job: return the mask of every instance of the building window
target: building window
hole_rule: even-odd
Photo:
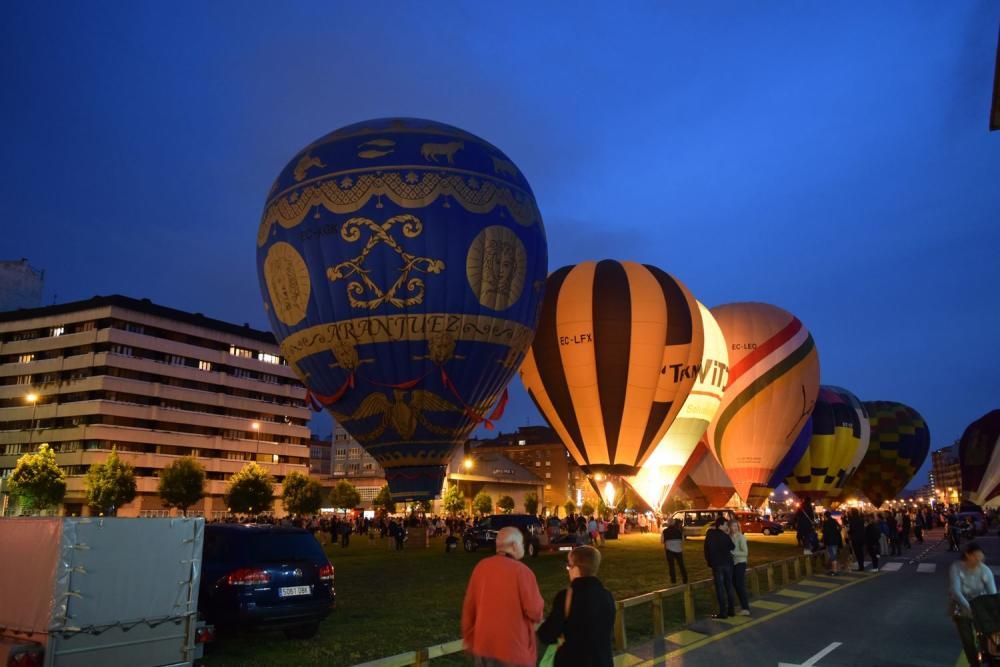
[[[525,439],[522,439],[518,440],[518,446],[524,446],[527,444]]]
[[[270,374],[266,374],[262,373],[259,379],[263,382],[273,384],[279,384],[279,378],[276,376]]]
[[[249,358],[253,359],[253,352],[248,349],[238,347],[234,345],[231,345],[230,350],[230,354],[238,357]]]
[[[552,490],[552,485],[550,484],[546,484],[545,487],[546,490]]]
[[[280,364],[281,360],[279,356],[267,353],[262,352],[259,353],[257,358],[261,361],[266,363],[275,364]]]
[[[133,356],[133,352],[132,347],[118,344],[113,344],[110,349],[110,352],[113,354],[130,357]]]
[[[380,491],[380,488],[376,487],[358,487],[357,489],[359,496],[362,501],[371,501],[375,499]]]
[[[547,467],[551,467],[551,462],[550,460],[546,460],[545,463]]]
[[[182,366],[186,365],[186,361],[184,357],[176,355],[168,355],[168,361],[169,365]]]
[[[374,467],[372,463],[365,463],[364,466],[364,470],[369,472],[374,470]]]
[[[84,322],[79,324],[76,329],[77,332],[84,332],[96,329],[96,323],[93,321]]]
[[[24,354],[19,356],[18,363],[30,363],[35,359],[34,354]]]
[[[204,361],[200,360],[198,364],[199,369],[203,371],[212,371],[212,363],[208,361]]]
[[[535,461],[535,467],[541,467],[541,462],[539,461]]]
[[[140,334],[144,334],[144,326],[142,325],[130,322],[126,322],[125,327],[126,331]]]
[[[59,326],[51,329],[50,334],[51,337],[57,337],[63,335],[65,331],[65,326]]]
[[[31,384],[32,379],[32,375],[23,375],[21,376],[17,376],[16,380],[16,384],[22,385],[25,384]]]
[[[346,448],[338,448],[336,451],[336,458],[341,459],[346,458],[347,452]]]
[[[361,459],[361,449],[358,447],[352,447],[349,451],[349,459]]]
[[[551,479],[551,472],[546,472],[545,474],[545,478],[547,479]]]
[[[248,379],[254,379],[254,374],[250,371],[246,369],[238,368],[234,368],[232,373],[234,377]]]

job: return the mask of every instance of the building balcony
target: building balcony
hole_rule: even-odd
[[[88,331],[57,336],[41,337],[29,340],[15,341],[0,344],[0,355],[16,355],[42,352],[95,344],[99,341],[98,335],[100,331],[95,329]],[[44,328],[44,324],[37,327]],[[51,324],[47,326],[55,326]]]

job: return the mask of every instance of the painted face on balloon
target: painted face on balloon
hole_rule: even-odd
[[[504,296],[510,293],[513,281],[518,269],[516,248],[513,243],[494,239],[487,242],[484,257],[484,292],[495,299],[497,295]]]

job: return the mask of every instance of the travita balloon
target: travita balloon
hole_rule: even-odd
[[[886,500],[894,498],[914,476],[925,460],[930,446],[930,436],[928,427],[922,416],[914,409],[900,403],[885,401],[873,401],[862,404],[868,415],[871,431],[870,441],[865,455],[855,472],[846,483],[842,498],[858,493],[863,494],[877,508]]]
[[[309,390],[311,399],[320,404],[383,466],[394,499],[430,499],[440,492],[446,464],[455,446],[488,418],[532,340],[547,269],[546,239],[540,214],[527,179],[502,151],[476,136],[445,124],[415,119],[381,119],[351,125],[320,138],[297,153],[279,175],[268,195],[257,237],[257,265],[264,305],[284,356]]]
[[[809,497],[815,500],[833,499],[838,497],[846,481],[855,470],[867,451],[871,430],[867,415],[859,399],[852,393],[839,387],[822,385],[812,415],[811,437],[805,452],[785,481],[788,488],[800,497]]]
[[[728,356],[725,340],[718,325],[707,308],[699,302],[698,311],[704,333],[704,349],[701,361],[691,370],[695,375],[695,381],[676,418],[636,475],[625,480],[652,508],[659,511],[679,473],[689,460],[720,405],[724,388],[728,380]]]
[[[798,462],[785,458],[812,413],[819,387],[819,358],[812,336],[800,320],[783,309],[765,303],[734,303],[716,307],[712,311],[728,344],[730,368],[729,382],[724,392],[721,406],[708,430],[708,442],[734,484],[737,492],[749,505],[758,506],[769,496],[776,472],[784,461],[790,467]]]
[[[968,426],[963,434],[958,447],[962,486],[962,493],[965,498],[981,506],[1000,494],[1000,417],[1000,410],[993,410]]]
[[[694,370],[703,358],[704,337],[696,301],[684,285],[660,269],[626,261],[605,260],[564,267],[549,275],[536,337],[520,371],[521,379],[537,407],[584,471],[591,474],[635,475],[674,420],[698,377]]]

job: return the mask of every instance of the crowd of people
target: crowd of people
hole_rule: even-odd
[[[548,617],[543,617],[544,603],[534,572],[520,561],[524,556],[523,534],[518,528],[509,527],[499,530],[496,541],[496,554],[479,562],[473,570],[464,597],[461,621],[463,644],[472,655],[476,667],[533,667],[537,664],[547,667],[611,667],[614,661],[610,638],[615,618],[614,598],[597,577],[601,561],[601,552],[592,545],[575,546],[567,555],[566,570],[569,584],[554,596]]]
[[[497,536],[496,555],[478,562],[469,581],[462,610],[462,640],[479,667],[540,664],[546,667],[572,665],[607,667],[614,663],[609,638],[615,619],[614,599],[597,577],[602,555],[597,547],[623,533],[657,531],[657,520],[624,513],[607,517],[575,515],[543,518],[543,541],[574,537],[566,563],[569,585],[554,596],[548,617],[543,617],[544,603],[533,571],[519,561],[524,557],[524,535],[518,528],[503,528]],[[970,665],[979,664],[971,601],[983,595],[997,595],[993,573],[984,565],[982,548],[974,540],[977,527],[970,518],[955,511],[922,507],[864,513],[853,507],[838,516],[828,511],[817,517],[813,504],[806,498],[792,519],[798,542],[807,553],[824,550],[828,575],[838,575],[842,568],[879,570],[880,559],[900,554],[925,541],[924,531],[944,527],[950,550],[962,554],[949,570],[951,614]],[[349,547],[351,535],[367,536],[368,540],[387,539],[390,549],[402,550],[410,535],[446,536],[446,551],[456,547],[462,535],[474,525],[472,518],[414,514],[403,517],[322,516],[309,519],[261,517],[241,520],[299,527],[313,532],[322,543]],[[717,619],[751,614],[746,582],[749,546],[738,521],[719,516],[705,535],[704,558],[712,573],[718,606]],[[684,558],[684,528],[680,518],[664,524],[660,536],[671,584],[689,583]],[[992,524],[1000,519],[995,514],[985,519]]]
[[[950,551],[959,552],[963,539],[972,539],[977,531],[970,518],[950,509],[933,509],[929,506],[863,513],[857,508],[850,508],[838,518],[828,511],[818,520],[810,499],[805,499],[793,518],[799,545],[809,554],[822,548],[827,552],[828,574],[837,574],[842,564],[851,564],[856,570],[863,571],[869,561],[873,570],[878,571],[880,557],[900,556],[914,545],[924,543],[924,532],[935,527],[945,527]]]

